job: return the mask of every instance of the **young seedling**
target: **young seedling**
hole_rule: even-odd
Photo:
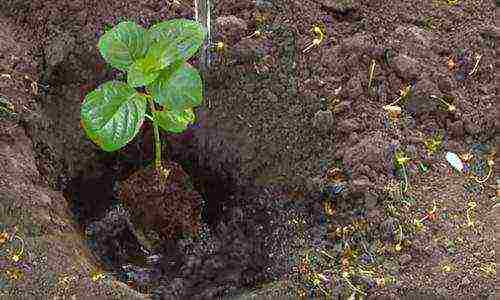
[[[383,59],[385,64],[388,65],[391,63],[393,55],[392,50],[389,48],[385,48],[384,51],[384,57]]]
[[[491,176],[493,172],[494,166],[494,160],[491,156],[487,161],[488,168],[488,172],[486,176],[484,178],[480,178],[475,175],[472,175],[476,182],[481,184],[487,181]]]
[[[401,91],[400,89],[400,96],[397,98],[390,104],[387,106],[395,106],[398,102],[407,100],[411,95],[412,93],[412,86],[411,84],[407,84]]]
[[[226,63],[226,59],[227,45],[222,41],[216,41],[212,46],[213,51],[218,54],[219,60],[220,58],[220,63],[224,64]]]
[[[434,221],[437,217],[436,213],[437,209],[437,206],[435,200],[432,209],[428,211],[424,217],[420,219],[414,219],[413,222],[417,230],[421,230],[424,227],[423,222],[426,220]]]
[[[428,31],[432,31],[435,27],[433,23],[433,18],[429,16],[425,16],[422,21],[422,25],[424,29],[424,30]]]
[[[453,104],[449,103],[443,99],[434,95],[430,95],[430,98],[434,100],[438,100],[438,101],[446,106],[446,110],[450,112],[452,112],[456,111],[456,107]]]
[[[305,48],[302,52],[305,53],[309,52],[313,47],[319,47],[320,44],[323,43],[324,40],[326,35],[323,29],[318,25],[314,25],[312,29],[311,30],[316,36],[315,40],[314,38],[312,42],[312,43]]]
[[[14,106],[6,97],[0,95],[0,116],[13,117],[15,117],[16,114]]]
[[[444,138],[443,134],[440,132],[431,137],[424,140],[424,143],[426,147],[427,151],[429,155],[432,155],[436,153],[441,149],[443,142],[443,138]]]
[[[404,180],[402,184],[402,192],[403,194],[407,192],[409,187],[408,178],[406,167],[411,159],[402,151],[401,150],[396,152],[394,162],[396,169],[402,173],[403,179]]]
[[[105,61],[115,68],[127,72],[127,82],[115,81],[108,81],[86,95],[81,108],[82,126],[89,138],[103,150],[109,152],[116,151],[128,144],[138,133],[146,117],[153,124],[155,147],[155,168],[165,179],[169,172],[162,167],[161,158],[161,143],[159,129],[174,133],[180,133],[187,129],[187,126],[196,120],[193,108],[202,104],[202,82],[199,73],[187,61],[200,47],[206,35],[204,28],[198,22],[182,19],[175,19],[156,24],[147,30],[133,22],[126,21],[118,24],[101,37],[98,44],[99,50]]]
[[[14,235],[13,238],[17,238],[21,243],[21,247],[20,250],[13,252],[12,256],[11,254],[11,259],[12,261],[17,263],[18,262],[23,258],[24,250],[24,240],[18,236],[16,235]]]

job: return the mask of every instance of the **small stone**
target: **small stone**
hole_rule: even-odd
[[[365,196],[365,206],[367,210],[371,210],[375,208],[376,208],[377,204],[378,197],[375,193],[371,192],[367,192],[369,193],[365,193],[364,198]]]
[[[399,36],[404,37],[405,41],[406,41],[417,47],[424,49],[429,49],[431,44],[429,38],[430,34],[423,29],[416,26],[399,26],[395,31]]]
[[[331,129],[334,123],[333,113],[329,110],[319,110],[315,115],[313,121],[313,125],[319,132],[323,134],[327,134]]]
[[[356,131],[360,128],[360,125],[357,120],[353,118],[354,119],[351,119],[343,120],[339,123],[337,128],[339,132],[346,133],[348,133]]]
[[[349,111],[351,109],[352,103],[351,101],[341,101],[340,103],[336,105],[335,109],[336,113],[340,113]]]
[[[452,80],[447,76],[441,76],[438,80],[438,87],[441,92],[446,93],[450,92],[452,89]]]
[[[234,44],[236,42],[241,38],[242,34],[246,32],[248,27],[246,21],[233,15],[226,16],[222,16],[217,18],[215,22],[216,34],[216,40],[222,39],[226,43]]]
[[[431,99],[429,95],[434,95],[440,98],[441,94],[436,84],[428,78],[424,78],[417,82],[412,96],[409,101],[409,105],[415,109],[417,113],[422,114],[420,113],[434,112],[438,111],[438,101],[440,100]]]
[[[462,279],[462,285],[469,285],[470,283],[470,282],[469,278],[465,277],[463,278]]]
[[[373,53],[370,53],[374,46],[373,38],[370,34],[364,33],[358,33],[353,36],[342,40],[341,45],[342,52],[347,53],[351,53],[366,54],[370,55]]]
[[[350,79],[347,83],[346,91],[348,91],[348,94],[350,97],[355,99],[359,97],[363,94],[363,88],[361,84],[361,81],[359,76],[354,76],[350,78]]]
[[[403,78],[408,81],[419,78],[420,72],[419,61],[415,59],[403,54],[401,54],[393,59],[394,68],[397,73],[399,77]]]
[[[245,38],[240,41],[231,48],[231,58],[235,60],[235,62],[240,63],[253,63],[258,61],[264,55],[264,51],[260,44],[257,40],[249,38]]]
[[[353,180],[352,184],[352,188],[353,186],[354,190],[359,191],[370,190],[370,189],[372,186],[373,185],[368,178],[369,177],[363,176],[361,176],[357,179]]]
[[[447,120],[447,127],[449,131],[453,137],[462,137],[464,134],[464,126],[463,121],[459,120],[452,122],[451,120]]]
[[[402,254],[404,255],[401,255],[399,259],[401,264],[404,265],[410,262],[412,259],[411,255],[407,254]]]
[[[67,34],[61,34],[58,38],[52,41],[45,49],[45,56],[47,63],[49,67],[54,67],[63,62],[67,57],[70,51],[74,45],[75,41],[73,37]]]
[[[341,14],[345,14],[355,9],[354,5],[352,0],[323,0],[319,2],[328,10],[330,10],[335,13]]]

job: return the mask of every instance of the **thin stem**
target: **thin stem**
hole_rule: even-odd
[[[161,165],[161,143],[158,124],[154,118],[153,119],[154,138],[155,144],[155,167],[157,171],[161,171],[162,170]],[[156,110],[155,108],[153,99],[150,97],[147,98],[149,99],[151,114],[152,112],[153,116]]]

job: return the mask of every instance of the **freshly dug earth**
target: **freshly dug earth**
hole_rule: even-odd
[[[194,235],[198,234],[198,229],[201,225],[201,212],[202,198],[198,192],[194,191],[189,177],[176,162],[164,162],[163,167],[169,170],[168,178],[164,179],[152,165],[138,171],[121,183],[118,194],[118,197],[132,213],[132,219],[136,225],[140,225],[144,230],[154,230],[160,234],[161,239],[174,239],[181,234],[190,234]]]
[[[0,95],[13,105],[14,114],[2,112],[0,123],[0,234],[0,294],[47,297],[57,296],[135,298],[159,297],[165,299],[250,298],[286,296],[350,297],[354,292],[372,297],[485,298],[494,295],[495,267],[494,250],[495,194],[494,175],[482,183],[453,171],[444,158],[445,151],[474,155],[467,164],[480,178],[488,174],[487,162],[495,146],[494,74],[495,44],[499,29],[494,26],[494,1],[460,1],[452,7],[444,1],[340,1],[317,0],[295,1],[217,1],[214,6],[214,37],[226,45],[224,52],[213,52],[213,64],[206,77],[206,106],[197,111],[200,122],[185,134],[163,136],[169,143],[167,154],[192,176],[194,188],[204,196],[203,219],[199,237],[165,240],[159,253],[145,253],[128,214],[114,204],[114,183],[124,180],[153,158],[151,128],[144,128],[140,138],[115,155],[105,155],[87,139],[79,125],[80,102],[85,93],[103,82],[123,75],[105,68],[95,46],[106,25],[115,24],[121,19],[131,19],[146,27],[155,21],[178,17],[194,17],[193,5],[154,1],[11,1],[0,3],[0,74]],[[396,150],[403,150],[412,158],[408,165],[410,190],[402,196],[393,161]],[[401,103],[402,115],[391,121],[382,107],[394,101],[406,84],[413,84],[412,97]],[[313,127],[321,98],[326,98],[335,120],[328,131]],[[318,48],[302,53],[315,36],[310,28],[319,23],[326,31],[326,39]],[[442,147],[429,153],[429,138],[439,131],[444,133]],[[456,109],[448,111],[429,96],[451,96]],[[375,61],[373,93],[368,93],[369,67]],[[478,71],[470,77],[477,53],[482,55]],[[418,170],[421,162],[429,166],[429,171]],[[183,222],[193,218],[188,208]],[[252,35],[258,28],[264,35]],[[451,56],[457,67],[448,64]]]

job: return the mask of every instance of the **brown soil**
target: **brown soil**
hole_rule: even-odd
[[[145,127],[139,138],[120,152],[106,155],[87,139],[80,127],[80,102],[86,91],[121,74],[105,68],[95,46],[106,25],[128,18],[146,26],[158,20],[194,16],[192,5],[149,0],[131,1],[9,1],[0,3],[0,74],[0,97],[13,105],[0,113],[0,295],[52,298],[56,296],[185,299],[274,297],[278,295],[347,298],[355,292],[374,298],[494,298],[495,278],[495,175],[483,183],[453,171],[444,158],[445,152],[471,153],[470,169],[482,177],[488,172],[487,161],[495,145],[495,43],[499,33],[494,24],[494,1],[463,0],[451,7],[444,1],[358,1],[354,0],[260,1],[219,0],[214,6],[215,39],[226,42],[225,52],[213,53],[213,64],[206,77],[206,106],[196,111],[200,122],[183,135],[163,135],[169,142],[166,153],[192,177],[194,188],[203,196],[202,223],[199,236],[164,240],[157,254],[144,249],[145,238],[137,235],[137,221],[117,204],[116,184],[140,169],[152,158],[151,128]],[[413,160],[407,165],[410,188],[403,196],[399,191],[400,178],[394,169],[395,150],[405,150]],[[412,96],[400,104],[403,114],[393,123],[381,107],[392,102],[407,83],[413,85]],[[308,53],[301,53],[314,38],[311,27],[321,22],[327,32],[325,42]],[[333,126],[319,125],[318,113],[325,97],[333,116]],[[429,155],[425,141],[437,132],[445,133],[442,148]],[[457,110],[449,112],[428,96],[450,96]],[[375,60],[373,92],[368,93],[368,69]],[[483,55],[476,75],[467,76],[474,66],[476,53]],[[420,161],[429,165],[429,172],[418,171]],[[459,65],[449,69],[449,56]],[[181,221],[179,225],[192,216],[189,209]],[[263,36],[249,36],[258,28]],[[163,226],[164,216],[152,226]],[[414,220],[425,218],[420,228]],[[23,248],[20,260],[14,255]]]
[[[198,229],[200,226],[200,218],[202,199],[199,193],[194,191],[188,175],[182,169],[179,165],[173,162],[164,162],[163,167],[170,171],[166,180],[151,165],[136,172],[121,183],[118,194],[118,197],[132,213],[132,221],[146,230],[153,230],[157,231],[162,239],[175,239],[178,235],[185,234],[198,234]]]

